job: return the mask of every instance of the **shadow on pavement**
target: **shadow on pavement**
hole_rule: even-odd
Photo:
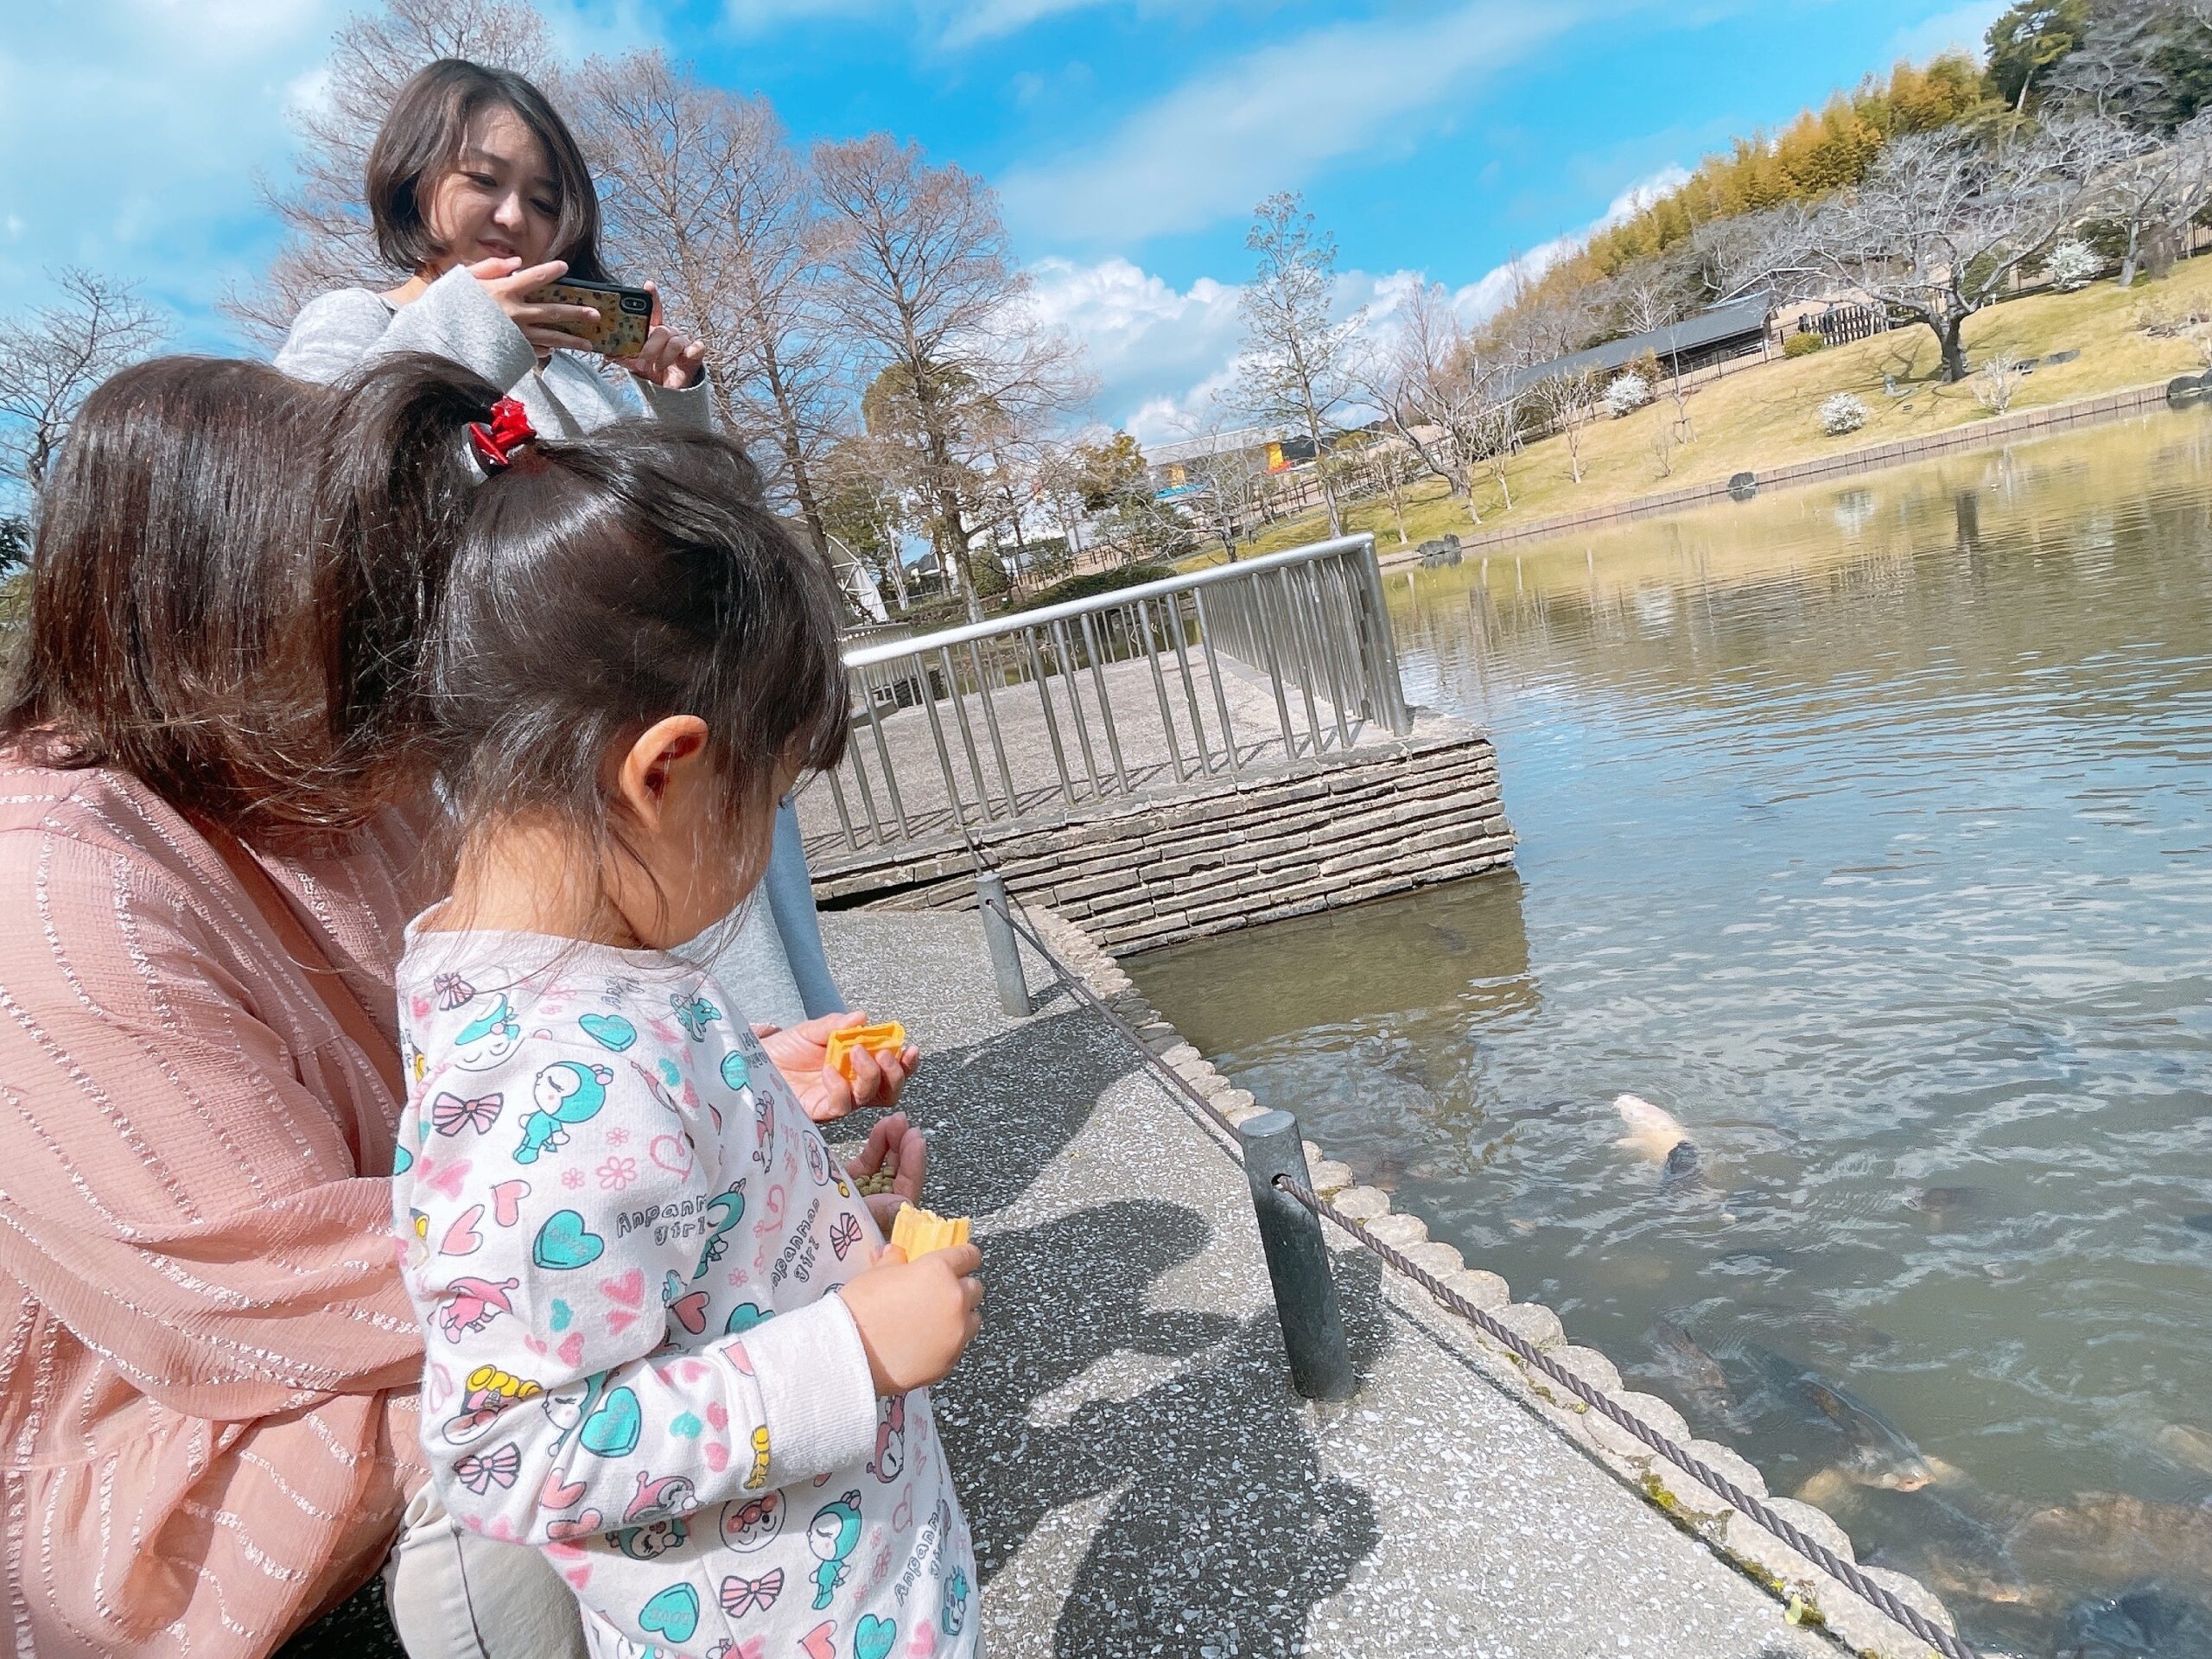
[[[931,1136],[930,1190],[966,1215],[989,1215],[1014,1203],[1084,1127],[1107,1089],[1139,1065],[1135,1057],[1095,1019],[1076,1012],[1040,1018],[979,1044],[929,1052],[900,1102],[911,1120]],[[874,1115],[858,1112],[851,1121],[858,1138]]]
[[[1380,1539],[1371,1502],[1360,1489],[1323,1477],[1303,1408],[1291,1391],[1273,1309],[1247,1317],[1146,1306],[1157,1280],[1199,1256],[1211,1230],[1195,1211],[1159,1199],[1109,1202],[989,1240],[986,1332],[956,1376],[938,1391],[939,1426],[976,1535],[979,1570],[988,1584],[1052,1511],[1090,1499],[1109,1499],[1054,1618],[1053,1652],[1068,1656],[1160,1653],[1212,1659],[1292,1652],[1315,1603],[1338,1592]],[[1356,1360],[1371,1362],[1384,1340],[1371,1274],[1339,1263]],[[1247,1264],[1229,1261],[1199,1266],[1240,1274]]]

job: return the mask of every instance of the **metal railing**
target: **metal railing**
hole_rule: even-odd
[[[1372,726],[1402,736],[1412,728],[1370,535],[1318,543],[923,636],[862,643],[844,652],[855,722],[844,762],[825,777],[845,848],[862,851],[1177,785],[1355,746]]]

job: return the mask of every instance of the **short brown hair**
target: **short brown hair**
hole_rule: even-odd
[[[295,380],[263,364],[179,356],[141,364],[111,378],[85,402],[41,495],[25,628],[0,706],[0,737],[40,765],[117,769],[143,782],[179,810],[219,823],[259,842],[355,826],[406,785],[404,757],[415,725],[414,666],[473,483],[459,439],[497,394],[468,372],[436,359],[395,357],[337,391]]]
[[[420,70],[399,92],[378,134],[366,162],[366,195],[379,252],[393,266],[413,274],[443,253],[423,213],[425,190],[458,161],[472,121],[485,108],[505,106],[514,113],[541,144],[554,171],[559,200],[551,257],[565,261],[570,276],[591,281],[608,281],[599,251],[600,213],[595,188],[576,139],[550,100],[525,76],[458,59],[442,59]]]

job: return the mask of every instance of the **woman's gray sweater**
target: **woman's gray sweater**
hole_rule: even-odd
[[[703,429],[713,425],[706,382],[677,391],[649,385],[635,376],[569,353],[555,353],[541,368],[534,347],[475,276],[458,266],[442,276],[412,302],[400,307],[367,289],[346,289],[321,296],[302,308],[275,358],[275,367],[296,378],[333,383],[364,363],[401,353],[429,353],[472,370],[523,403],[537,431],[550,436],[576,437],[616,420],[644,415]]]

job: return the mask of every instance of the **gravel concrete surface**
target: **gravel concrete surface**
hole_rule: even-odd
[[[1061,989],[1027,1021],[1000,1014],[976,916],[842,912],[823,918],[833,965],[855,1005],[903,1021],[928,1053],[906,1104],[931,1137],[931,1205],[975,1217],[988,1288],[983,1334],[936,1398],[950,1455],[978,1541],[987,1651],[997,1659],[1039,1656],[1470,1656],[1491,1659],[1777,1659],[1838,1653],[1825,1639],[1785,1624],[1780,1606],[1503,1391],[1459,1325],[1356,1249],[1337,1255],[1338,1281],[1363,1386],[1351,1402],[1317,1409],[1292,1392],[1241,1169],[1217,1141],[1190,1121],[1109,1025]]]

